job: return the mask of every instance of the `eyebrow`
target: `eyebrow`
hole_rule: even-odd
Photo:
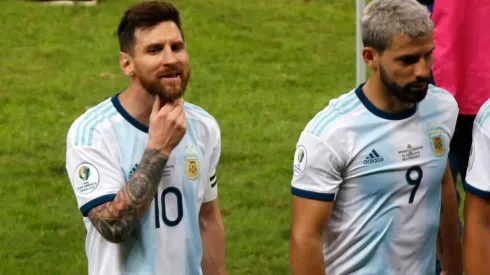
[[[148,44],[144,46],[146,48],[158,46],[163,46],[169,42],[170,45],[174,45],[185,44],[185,43],[182,39],[174,40],[164,42],[153,42]]]
[[[396,60],[401,60],[407,58],[417,57],[422,56],[420,55],[418,54],[406,54],[396,57]],[[432,47],[431,50],[428,51],[421,55],[423,56],[426,56],[432,54],[435,49],[435,47]]]

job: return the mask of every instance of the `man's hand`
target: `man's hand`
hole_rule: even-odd
[[[183,108],[183,100],[178,100],[161,106],[161,99],[157,96],[150,116],[149,135],[149,140],[146,148],[138,167],[129,181],[116,195],[113,201],[107,202],[92,209],[88,214],[89,219],[103,237],[107,240],[114,243],[122,243],[128,238],[141,219],[145,214],[150,206],[162,177],[162,172],[172,151],[179,143],[185,134],[186,130],[186,121]]]
[[[162,155],[169,156],[172,151],[180,142],[186,133],[187,125],[183,106],[185,102],[181,99],[167,103],[162,106],[162,101],[158,95],[156,97],[150,117],[149,126],[149,140],[147,145],[147,149],[157,149]]]

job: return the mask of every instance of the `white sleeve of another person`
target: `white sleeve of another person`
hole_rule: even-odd
[[[489,135],[476,121],[473,126],[473,141],[469,160],[465,186],[465,190],[482,198],[490,200],[490,169],[489,165],[490,161],[490,139]]]

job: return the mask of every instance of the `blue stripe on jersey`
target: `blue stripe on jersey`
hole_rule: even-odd
[[[142,271],[145,271],[151,274],[156,274],[160,273],[156,270],[156,264],[158,260],[156,251],[160,250],[156,247],[162,244],[157,241],[157,236],[158,232],[155,227],[154,218],[155,220],[154,211],[149,211],[161,206],[155,205],[156,201],[157,200],[153,199],[152,204],[147,212],[141,221],[140,225],[141,231],[142,248],[145,247],[142,250],[143,254],[142,259],[138,264],[139,266],[137,270],[139,270],[141,274],[146,274]],[[157,194],[161,194],[158,191],[157,189]]]
[[[86,217],[89,211],[93,208],[107,202],[111,201],[115,198],[116,194],[107,194],[94,199],[88,202],[81,206],[80,210],[83,216]]]
[[[335,104],[324,113],[320,115],[321,117],[316,121],[314,126],[310,133],[318,137],[319,137],[327,126],[333,121],[339,117],[352,111],[359,106],[361,102],[356,98],[355,94],[350,95],[344,100]]]
[[[398,209],[395,201],[396,185],[393,184],[398,181],[394,174],[387,171],[381,171],[377,168],[370,165],[360,168],[359,173],[365,175],[356,179],[355,184],[356,188],[348,191],[339,191],[337,201],[348,201],[354,199],[360,202],[353,204],[346,202],[351,207],[357,208],[360,213],[359,219],[355,226],[359,231],[356,235],[355,243],[351,253],[352,270],[359,271],[352,274],[371,274],[388,275],[393,266],[390,262],[390,256],[393,251],[391,247],[397,231],[396,226],[398,226],[396,218]],[[370,130],[357,136],[357,142],[360,144],[373,144],[372,147],[381,148],[385,151],[396,152],[395,146],[390,142],[392,139],[388,137],[382,138],[382,131],[372,130]],[[385,165],[395,164],[397,156],[393,155],[382,154],[383,156]],[[365,117],[367,125],[373,125],[379,118],[372,116]],[[374,155],[373,150],[371,150],[370,154]],[[370,143],[377,140],[377,143]]]
[[[490,115],[489,109],[490,107],[490,102],[488,102],[483,106],[482,106],[480,111],[478,113],[476,119],[475,117],[475,122],[481,127],[483,127],[483,125],[486,120]]]
[[[111,104],[110,103],[109,101],[105,101],[86,113],[84,117],[81,120],[76,130],[75,142],[75,146],[77,146],[81,144],[81,140],[82,130],[91,120],[95,115],[96,118],[98,113],[99,114],[102,108],[103,109],[104,109]]]
[[[93,125],[94,121],[98,121],[101,118],[105,118],[106,114],[114,110],[113,106],[109,104],[103,109],[99,112],[93,117],[85,122],[81,133],[80,140],[80,144],[78,145],[84,146],[88,145],[87,144],[88,133],[87,133],[92,125]]]
[[[99,124],[105,120],[114,116],[119,113],[115,109],[110,112],[104,115],[105,116],[100,116],[99,119],[93,121],[90,127],[89,126],[88,141],[88,146],[91,146],[93,141],[93,137],[95,130],[95,129]]]
[[[425,204],[417,209],[422,219],[416,223],[426,227],[426,231],[419,231],[417,235],[415,227],[409,233],[420,242],[418,264],[418,270],[413,272],[419,274],[428,274],[433,271],[436,263],[436,252],[435,245],[437,241],[437,236],[439,228],[441,200],[441,179],[447,165],[447,154],[442,157],[443,160],[429,164],[419,164],[422,170],[422,181],[415,196],[414,203]],[[424,104],[420,109],[420,129],[421,133],[426,131],[425,126],[434,118],[426,114],[434,109],[434,105],[428,105]],[[444,144],[449,144],[449,140],[444,139]],[[422,190],[426,190],[424,195],[420,197]],[[448,96],[452,96],[449,92],[443,92]],[[435,108],[440,108],[437,104]],[[442,110],[440,111],[443,115]]]
[[[314,133],[315,128],[319,126],[318,124],[320,120],[324,118],[325,116],[329,116],[332,111],[333,108],[334,110],[337,106],[340,107],[344,106],[350,102],[354,97],[354,93],[349,93],[341,96],[334,102],[325,109],[316,115],[311,124],[312,125],[307,128],[314,130],[309,131],[310,133]]]
[[[187,258],[186,263],[185,275],[201,275],[202,273],[201,269],[202,249],[199,224],[196,218],[199,215],[197,209],[197,190],[198,186],[195,181],[190,181],[187,177],[185,171],[182,172],[183,182],[182,186],[184,210],[186,213],[186,219],[184,219],[185,233],[185,246]],[[188,124],[188,131],[183,141],[188,140],[192,143],[197,142],[197,138],[198,136],[196,132],[197,126],[195,120],[187,120]],[[185,167],[184,158],[181,158],[180,162],[180,167]],[[201,160],[202,158],[200,152],[196,147],[196,152]],[[198,179],[198,185],[200,182],[199,177]],[[207,173],[203,175],[207,177]]]
[[[202,108],[196,105],[186,102],[184,105],[184,110],[186,110],[197,113],[198,114],[203,116],[204,117],[211,118],[209,119],[215,120],[213,117]]]
[[[470,185],[465,182],[463,182],[463,186],[464,190],[474,195],[486,200],[490,200],[490,192],[481,190]]]
[[[325,121],[320,124],[316,133],[313,133],[318,137],[319,137],[328,125],[333,121],[339,117],[348,113],[349,113],[358,107],[361,103],[360,101],[354,100],[353,101],[349,106],[348,106],[341,110],[335,110],[331,117],[328,118],[324,118]]]
[[[321,193],[310,191],[300,189],[293,187],[292,186],[291,192],[293,195],[304,198],[310,199],[330,202],[335,200],[335,194],[333,193]]]

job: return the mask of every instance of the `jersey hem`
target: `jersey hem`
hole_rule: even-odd
[[[486,200],[490,200],[490,191],[484,191],[477,188],[465,182],[464,181],[463,186],[464,190],[474,195]]]
[[[104,195],[100,197],[94,199],[86,203],[81,207],[80,206],[80,210],[83,216],[86,217],[89,211],[93,208],[106,202],[111,201],[115,198],[116,194],[107,194],[109,195]]]
[[[321,193],[305,190],[300,189],[293,187],[292,186],[291,192],[293,195],[304,198],[316,200],[325,201],[330,202],[335,200],[335,194],[333,193]]]

